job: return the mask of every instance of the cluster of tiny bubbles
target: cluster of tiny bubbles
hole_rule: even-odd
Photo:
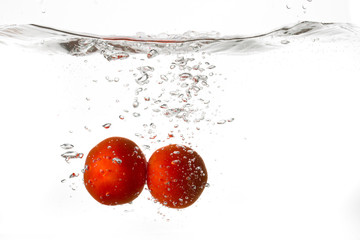
[[[157,213],[161,218],[161,219],[166,221],[169,222],[170,222],[170,218],[167,217],[165,213],[163,213],[159,208],[157,212]],[[166,205],[165,203],[167,202],[163,203]]]
[[[171,123],[171,128],[164,133],[163,126],[160,131],[150,126],[155,123],[143,122],[143,131],[137,131],[134,136],[144,139],[151,140],[142,144],[145,150],[149,150],[151,144],[155,143],[164,142],[170,139],[179,139],[184,143],[190,143],[185,140],[191,138],[195,134],[191,130],[200,130],[199,126],[193,129],[189,126],[184,128],[178,126],[188,123],[198,123],[202,121],[210,122],[215,120],[206,119],[206,114],[211,102],[211,94],[209,89],[212,81],[210,79],[214,74],[213,70],[216,66],[204,60],[206,57],[204,52],[197,61],[195,56],[191,56],[179,55],[168,64],[170,70],[159,69],[158,71],[154,67],[147,64],[141,65],[128,70],[133,73],[135,87],[132,105],[118,114],[119,120],[124,120],[129,117],[138,118],[140,121],[147,120],[143,115],[146,112],[150,112],[152,119],[164,117]],[[149,60],[160,55],[158,50],[151,48],[146,55]],[[105,47],[108,52],[107,56],[111,56],[111,47]],[[110,127],[112,123],[107,123],[102,126],[106,129]],[[114,82],[114,80],[107,78],[107,82]],[[129,84],[124,84],[125,87],[129,88]],[[115,60],[124,58],[112,58]],[[158,91],[152,91],[155,87]],[[124,72],[122,68],[119,72]],[[145,57],[144,62],[147,62]],[[231,122],[226,120],[224,122]],[[119,79],[118,77],[113,79]]]

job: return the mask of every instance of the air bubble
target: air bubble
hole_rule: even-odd
[[[150,149],[150,146],[148,145],[144,145],[142,146],[144,150],[146,150]]]
[[[149,66],[141,66],[143,67],[139,67],[138,70],[144,73],[151,71],[154,71],[154,68]]]
[[[136,83],[140,85],[144,85],[148,83],[149,83],[148,77],[149,79],[149,77],[147,73],[144,73],[141,77],[136,79]]]
[[[168,81],[168,78],[164,75],[160,75],[160,78],[165,81]]]
[[[136,108],[139,106],[139,103],[137,99],[135,99],[133,103],[133,107]]]
[[[110,54],[104,53],[103,56],[109,61],[121,59],[125,59],[129,57],[129,54],[125,52],[114,52],[116,53],[112,53]]]
[[[74,178],[79,176],[79,174],[72,173],[69,177],[70,178]]]
[[[76,158],[82,158],[84,154],[82,153],[78,153],[74,151],[69,151],[67,152],[66,152],[61,155],[67,162],[71,159]]]
[[[60,147],[64,149],[70,149],[74,147],[74,145],[67,143],[63,144],[60,146]]]
[[[234,120],[234,118],[231,118],[226,121],[228,122],[233,122]]]
[[[160,108],[165,109],[169,108],[168,107],[167,104],[162,104],[160,107]]]
[[[189,73],[183,73],[179,75],[181,81],[183,81],[187,79],[192,77],[193,76]]]
[[[182,162],[179,160],[174,160],[170,163],[173,165],[178,165]]]
[[[154,50],[156,49],[152,49],[148,52],[147,57],[148,59],[149,57],[149,59],[154,57],[158,55],[159,54],[158,51]]]

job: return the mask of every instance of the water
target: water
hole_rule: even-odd
[[[4,192],[12,197],[2,199],[0,223],[4,237],[16,231],[19,225],[23,227],[24,236],[58,239],[89,236],[114,238],[121,235],[139,239],[147,236],[185,238],[237,236],[246,239],[340,239],[355,239],[359,236],[360,210],[359,145],[360,35],[359,28],[350,24],[304,22],[255,36],[223,36],[219,33],[203,33],[189,32],[177,35],[100,36],[68,32],[35,25],[0,26],[1,76],[3,85],[1,92],[3,119],[1,129],[4,140],[3,169],[7,169],[0,178]],[[171,143],[188,145],[196,150],[204,159],[209,175],[209,183],[199,200],[190,208],[178,211],[164,207],[153,201],[147,189],[131,204],[113,207],[102,206],[93,200],[85,190],[82,179],[86,154],[97,143],[109,136],[121,136],[134,140],[148,158],[158,148]],[[13,211],[25,213],[20,219],[13,215]],[[35,223],[43,228],[41,234],[34,227]],[[97,230],[89,230],[95,224]]]

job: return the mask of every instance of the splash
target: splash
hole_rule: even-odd
[[[294,25],[285,27],[266,33],[253,36],[222,36],[218,33],[201,33],[190,31],[183,34],[170,34],[150,35],[142,34],[138,36],[101,36],[97,35],[76,33],[33,24],[25,25],[10,25],[0,26],[0,43],[5,44],[18,44],[18,45],[38,48],[55,53],[62,52],[76,56],[85,56],[90,54],[99,53],[103,55],[108,61],[119,60],[123,60],[134,54],[146,54],[148,58],[153,58],[161,54],[185,53],[194,52],[244,54],[264,51],[286,46],[291,43],[305,40],[327,42],[346,40],[358,40],[360,36],[360,31],[359,27],[346,23],[325,23],[305,21]]]

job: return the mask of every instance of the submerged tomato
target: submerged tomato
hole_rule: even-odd
[[[208,176],[204,162],[200,156],[200,155],[188,147],[180,145],[168,145],[168,146],[161,148],[154,152],[149,161],[147,175],[147,185],[153,197],[162,204],[171,208],[184,208],[189,206],[195,202],[199,198],[205,187],[207,182]]]
[[[119,137],[112,137],[102,141],[91,150],[88,155],[85,163],[84,182],[86,188],[92,197],[99,202],[106,205],[115,205],[128,203],[134,200],[142,191],[146,180],[146,160],[144,155],[140,149],[135,143],[128,139]]]

